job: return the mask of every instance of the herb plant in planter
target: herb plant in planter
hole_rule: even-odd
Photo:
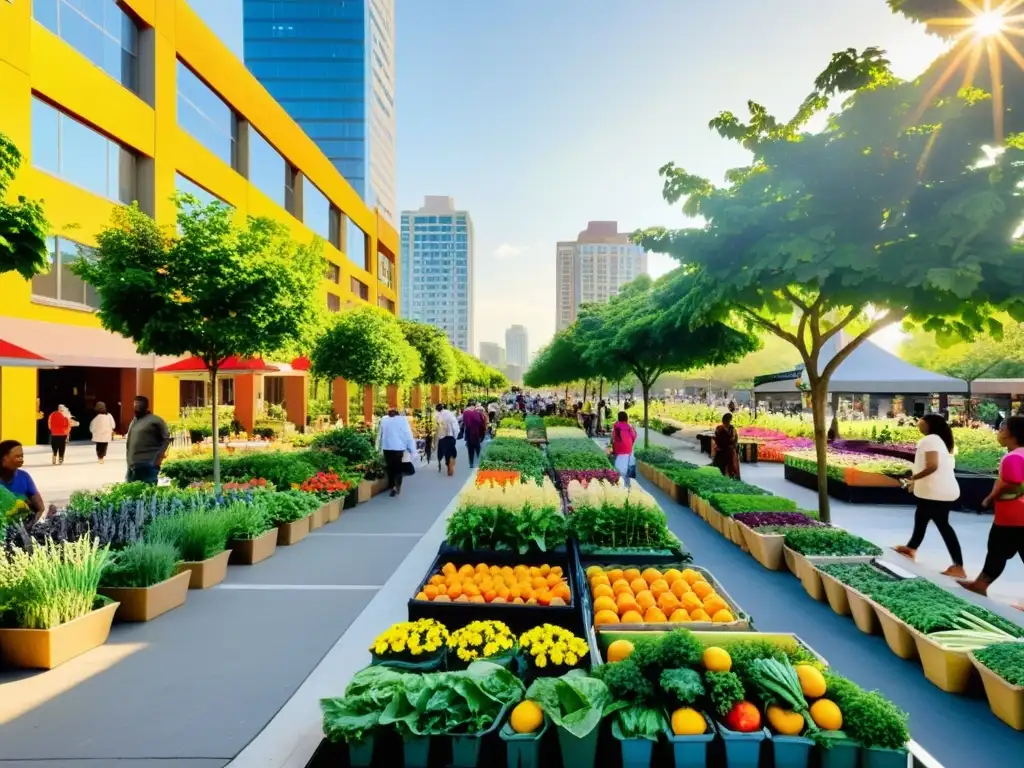
[[[540,486],[534,482],[498,484],[490,482],[469,487],[459,495],[456,508],[446,523],[446,545],[464,551],[492,550],[517,553],[523,555],[533,552],[548,552],[566,544],[566,521],[561,511],[561,498],[550,479],[546,478]]]
[[[584,554],[656,553],[678,558],[683,556],[678,538],[668,529],[666,515],[656,500],[644,490],[636,486],[629,488],[598,479],[585,485],[572,481],[565,490],[572,512],[569,519],[569,531],[577,538]]]
[[[271,519],[266,498],[268,493],[253,498],[252,502],[236,502],[230,505],[225,512],[229,519],[228,543],[232,552],[230,562],[246,565],[252,565],[268,558],[275,553],[278,537],[278,529]]]
[[[622,708],[624,704],[614,701],[604,681],[589,676],[584,670],[573,670],[560,677],[537,678],[526,691],[526,698],[537,703],[555,726],[557,730],[563,765],[579,768],[590,768],[596,764],[599,727],[604,718]]]
[[[980,673],[991,710],[998,718],[1018,731],[1024,730],[1024,643],[1013,642],[994,644],[972,652],[972,661]]]
[[[168,543],[176,547],[182,560],[177,567],[178,573],[187,570],[191,572],[189,587],[193,589],[205,589],[220,583],[226,577],[228,561],[231,553],[227,546],[231,522],[230,515],[222,508],[207,511],[195,512],[154,520],[147,529],[146,536],[147,541]]]
[[[320,507],[320,501],[316,496],[298,491],[281,491],[267,496],[265,501],[270,519],[278,528],[279,533],[277,544],[284,546],[295,544],[302,540],[310,532],[310,516]]]
[[[149,621],[185,603],[191,572],[176,572],[176,566],[180,558],[176,547],[170,543],[157,541],[151,542],[138,541],[112,554],[111,561],[102,576],[99,593],[119,604],[116,615],[117,620],[133,622]]]
[[[98,597],[98,588],[103,570],[109,561],[109,550],[90,537],[83,537],[74,542],[48,543],[34,546],[30,552],[15,550],[10,553],[0,552],[0,658],[11,667],[49,669],[106,642],[117,605]]]

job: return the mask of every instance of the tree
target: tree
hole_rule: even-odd
[[[567,386],[574,382],[588,380],[596,376],[597,372],[583,356],[585,347],[578,335],[579,327],[577,323],[556,333],[551,342],[539,352],[531,365],[524,374],[523,381],[526,386],[537,388],[549,386]]]
[[[1015,146],[984,156],[988,96],[975,88],[933,103],[919,84],[894,79],[881,50],[837,52],[792,121],[779,121],[754,101],[747,124],[724,112],[710,123],[723,137],[736,140],[754,154],[749,166],[728,172],[728,186],[718,187],[669,163],[661,169],[665,199],[672,204],[685,198],[684,212],[705,219],[702,227],[673,231],[657,228],[634,235],[649,250],[671,254],[686,265],[672,290],[677,300],[691,306],[695,322],[732,317],[783,339],[797,349],[805,366],[810,387],[818,464],[819,509],[823,520],[829,520],[826,474],[826,408],[829,378],[850,353],[876,331],[894,322],[913,322],[943,338],[968,337],[983,329],[998,331],[999,322],[989,317],[998,304],[1024,320],[1019,291],[1024,269],[1014,231],[1022,216],[1022,203],[1016,195],[1024,154]],[[853,91],[840,112],[831,116],[827,129],[817,134],[802,132],[808,118],[825,107],[831,95]],[[818,359],[829,340],[845,330],[852,339],[830,360]],[[864,312],[873,319],[851,333]]]
[[[13,142],[0,131],[0,274],[15,271],[27,280],[31,280],[34,275],[47,272],[49,261],[46,240],[49,226],[40,203],[19,195],[13,204],[4,200],[22,162],[22,156]]]
[[[701,378],[727,382],[737,388],[751,388],[755,376],[791,369],[801,360],[796,350],[782,339],[764,332],[758,332],[761,348],[747,355],[734,363],[723,365],[706,367],[692,373],[691,378]],[[662,385],[660,380],[657,385]]]
[[[342,378],[362,386],[380,386],[393,385],[415,381],[421,375],[422,369],[418,352],[407,340],[399,321],[395,316],[378,307],[362,306],[338,314],[334,322],[316,344],[311,355],[313,373],[333,379]]]
[[[421,371],[416,381],[417,384],[429,384],[433,385],[446,383],[455,375],[456,362],[452,347],[445,333],[437,327],[415,321],[402,319],[398,321],[406,340],[417,351],[421,364]]]
[[[219,468],[216,376],[227,357],[251,357],[267,353],[297,339],[312,316],[323,266],[321,243],[302,245],[291,239],[287,226],[266,218],[249,218],[241,227],[233,222],[234,212],[220,202],[203,206],[188,195],[176,197],[178,229],[162,228],[134,204],[115,208],[110,225],[97,236],[96,259],[78,259],[72,271],[95,288],[101,300],[98,315],[103,327],[133,340],[140,354],[176,356],[190,354],[205,362],[212,386],[214,482],[219,484]]]
[[[658,377],[670,370],[687,370],[708,365],[719,365],[733,361],[754,350],[757,345],[756,338],[718,322],[692,323],[687,304],[675,301],[671,293],[667,302],[662,291],[676,276],[653,283],[649,277],[642,276],[623,288],[605,304],[586,305],[581,311],[577,324],[583,360],[602,378],[620,379],[624,371],[632,372],[641,387],[644,411],[644,446],[649,446],[648,414],[651,387]]]

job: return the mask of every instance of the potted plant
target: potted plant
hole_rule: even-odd
[[[270,518],[264,495],[254,497],[251,503],[240,501],[231,504],[226,513],[229,519],[228,544],[231,550],[230,563],[250,565],[263,561],[273,555],[276,549],[279,531]]]
[[[506,746],[507,765],[511,768],[541,768],[541,747],[550,728],[550,720],[536,703],[527,699],[521,702],[510,712],[508,720],[498,734]]]
[[[791,559],[796,568],[790,567],[801,581],[807,593],[820,602],[826,601],[826,594],[820,575],[813,565],[829,563],[865,563],[882,554],[881,549],[875,544],[841,529],[823,526],[791,529],[784,536],[786,556]]]
[[[623,768],[648,768],[651,764],[653,749],[660,735],[667,727],[664,716],[660,710],[653,707],[631,706],[619,711],[612,722],[611,730],[614,739],[620,744]]]
[[[1024,730],[1024,643],[1000,643],[973,651],[969,654],[971,661],[980,673],[991,711],[1001,720],[1017,731]]]
[[[432,619],[420,619],[416,621],[396,623],[376,638],[370,648],[372,664],[408,671],[426,672],[439,670],[444,666],[446,649],[450,634],[444,625]]]
[[[572,670],[560,677],[539,677],[530,686],[526,693],[526,698],[537,703],[556,727],[563,764],[575,768],[589,768],[596,764],[600,725],[606,716],[621,708],[621,704],[614,702],[605,683],[589,675],[584,670]]]
[[[50,540],[28,552],[18,549],[8,554],[0,550],[0,612],[5,622],[0,628],[0,658],[10,667],[50,669],[106,642],[118,604],[97,596],[101,574],[109,561],[109,550],[87,535],[76,541],[56,543]]]
[[[280,491],[267,496],[266,503],[270,520],[277,526],[279,533],[277,543],[283,547],[299,543],[310,531],[310,517],[319,506],[319,500],[314,496],[298,491]]]
[[[310,525],[311,530],[315,530],[327,522],[331,522],[339,518],[344,496],[351,489],[351,484],[342,480],[335,472],[319,472],[302,483],[299,490],[315,496],[320,502],[320,506],[313,512]]]
[[[864,690],[852,682],[826,669],[822,673],[826,682],[828,699],[836,705],[842,732],[861,747],[861,768],[904,768],[907,764],[907,748],[910,738],[907,722],[907,715],[877,692]],[[842,742],[836,742],[831,750],[822,750],[823,758],[834,752]],[[839,763],[823,761],[823,768],[837,768]],[[850,753],[845,748],[834,756],[839,759]],[[819,725],[825,722],[815,718]]]
[[[191,572],[177,572],[176,567],[180,558],[176,547],[166,542],[137,541],[112,554],[111,562],[104,571],[100,584],[99,593],[119,604],[116,614],[116,619],[129,622],[146,622],[184,604],[189,586]]]
[[[146,540],[169,543],[177,548],[182,560],[176,567],[178,572],[188,571],[191,575],[189,585],[190,589],[206,589],[222,582],[226,576],[228,563],[231,553],[227,545],[231,517],[221,507],[210,510],[198,510],[156,519],[150,523],[146,533]]]

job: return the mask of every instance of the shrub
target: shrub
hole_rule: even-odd
[[[217,555],[226,550],[231,521],[230,516],[222,509],[208,511],[194,512],[154,520],[146,530],[146,541],[167,543],[175,547],[183,561],[202,561]]]
[[[349,427],[345,427],[318,433],[313,439],[311,447],[318,450],[329,452],[344,459],[350,465],[360,467],[372,463],[377,457],[377,451],[372,436],[364,431]]]
[[[138,541],[112,554],[111,561],[105,570],[101,579],[102,586],[117,588],[147,588],[163,582],[173,576],[179,556],[176,546],[165,542],[150,542]]]

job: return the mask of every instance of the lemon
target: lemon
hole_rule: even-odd
[[[720,647],[711,646],[705,649],[702,660],[705,667],[708,671],[719,672],[727,672],[731,670],[732,662],[731,657],[727,651]]]
[[[609,646],[607,652],[607,661],[610,663],[621,661],[627,658],[633,652],[634,648],[633,644],[629,641],[624,639],[620,639],[612,642]]]
[[[528,700],[524,700],[515,707],[512,712],[509,721],[513,731],[517,733],[532,733],[538,730],[543,723],[543,711],[535,702]]]
[[[707,724],[703,716],[696,709],[685,707],[674,711],[671,716],[671,727],[674,735],[680,736],[691,735],[700,735],[705,733],[707,728]]]

